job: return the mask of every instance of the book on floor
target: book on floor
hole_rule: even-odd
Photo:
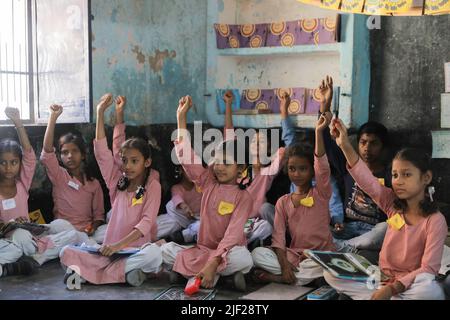
[[[363,282],[368,280],[372,276],[376,276],[378,272],[380,276],[379,281],[386,281],[390,278],[381,272],[378,266],[374,265],[364,257],[354,253],[344,253],[327,251],[305,250],[304,254],[320,265],[334,276],[338,278],[349,280],[361,281]]]
[[[166,289],[157,295],[153,300],[213,300],[217,292],[217,289],[201,289],[196,293],[191,295],[187,295],[184,291],[185,287],[177,286],[173,286]]]
[[[322,286],[307,295],[307,300],[331,300],[337,295],[337,291],[336,290],[329,286]]]
[[[79,245],[70,245],[72,248],[88,252],[94,254],[100,254],[99,250],[101,246],[100,245],[94,246],[83,244]],[[127,248],[120,250],[114,254],[125,255],[131,255],[136,253],[140,251],[140,249],[138,248]]]
[[[291,285],[275,283],[271,283],[255,291],[245,295],[239,298],[245,300],[300,300],[304,297],[310,292],[314,290],[314,288],[296,285]]]

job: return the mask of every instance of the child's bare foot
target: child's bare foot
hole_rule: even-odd
[[[255,269],[252,274],[252,280],[256,283],[260,284],[264,284],[271,283],[272,281],[272,274],[261,269]]]

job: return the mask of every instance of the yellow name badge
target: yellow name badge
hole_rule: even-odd
[[[385,179],[383,178],[378,178],[379,183],[383,186],[385,186]]]
[[[132,202],[132,207],[136,206],[137,205],[143,204],[143,197],[139,198],[141,199],[135,199],[137,198],[133,197]]]
[[[386,221],[390,227],[391,225],[391,227],[396,230],[400,230],[405,224],[405,221],[399,213],[396,213],[395,215],[390,218]]]
[[[29,213],[29,216],[30,222],[40,224],[45,224],[46,222],[41,212],[41,210],[37,209],[39,210],[34,211]]]
[[[195,184],[195,189],[197,193],[202,193],[202,191],[201,187],[200,187],[196,185]]]
[[[312,207],[314,204],[314,198],[312,197],[307,197],[300,200],[300,205],[307,207]]]
[[[228,215],[232,213],[233,213],[235,207],[233,203],[229,203],[224,201],[221,201],[218,208],[218,213],[221,215]]]

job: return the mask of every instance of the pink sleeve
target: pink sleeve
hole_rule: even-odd
[[[267,175],[274,176],[275,179],[275,177],[280,171],[282,167],[281,162],[284,156],[285,150],[285,148],[279,148],[275,156],[270,165],[270,166],[262,168],[261,171],[261,175]]]
[[[272,236],[272,243],[271,248],[278,248],[284,250],[286,249],[286,237],[287,221],[287,217],[286,213],[284,209],[284,201],[285,197],[290,201],[289,196],[281,197],[276,204],[275,211],[274,226]]]
[[[178,159],[185,171],[190,180],[196,184],[202,189],[206,189],[206,187],[212,183],[215,179],[212,173],[210,168],[203,168],[201,160],[196,154],[192,148],[188,139],[184,139],[181,143],[175,140],[175,148]]]
[[[376,177],[374,177],[372,173],[364,162],[360,158],[353,168],[351,168],[347,165],[348,171],[354,179],[356,183],[360,186],[362,190],[370,196],[375,203],[379,206],[382,211],[386,213],[388,217],[394,214],[393,205],[396,198],[395,194],[392,189],[381,185]]]
[[[253,205],[251,196],[247,192],[243,191],[238,201],[235,206],[235,210],[232,214],[229,224],[223,238],[214,252],[210,258],[208,262],[214,258],[220,257],[224,258],[232,248],[241,244],[243,237],[245,237],[244,232],[244,227],[247,220],[252,209]]]
[[[177,207],[177,206],[185,201],[183,197],[184,196],[183,187],[179,185],[174,185],[171,189],[172,198],[171,200],[174,206]]]
[[[103,195],[103,191],[100,184],[98,180],[93,180],[96,185],[96,187],[94,195],[92,202],[93,214],[93,221],[105,221],[104,199]]]
[[[330,182],[330,175],[331,173],[329,163],[326,154],[319,158],[314,154],[314,167],[316,183],[316,190],[319,196],[326,200],[330,200],[332,193],[332,188]]]
[[[20,176],[20,180],[27,190],[29,190],[30,189],[34,174],[36,165],[36,156],[33,149],[32,148],[28,151],[23,151],[21,167]]]
[[[120,150],[123,143],[124,143],[126,139],[125,130],[126,126],[123,122],[122,124],[117,124],[114,126],[113,137],[113,146],[112,144],[114,160],[117,165],[120,166],[122,165],[122,161],[120,155]]]
[[[436,275],[438,274],[441,264],[445,241],[447,236],[448,228],[444,216],[440,213],[436,213],[428,220],[426,228],[426,236],[424,253],[422,257],[420,268],[409,273],[398,280],[408,289],[418,275],[422,273],[430,273]]]
[[[153,224],[156,224],[156,221],[160,206],[161,202],[161,186],[158,181],[153,180],[146,191],[144,196],[146,199],[144,200],[145,202],[143,209],[143,216],[141,220],[134,228],[140,231],[144,235],[150,234]]]
[[[119,167],[115,162],[112,154],[108,147],[106,138],[99,140],[94,140],[94,153],[97,161],[104,180],[111,194],[114,193],[111,191],[115,190],[117,183],[119,179],[122,175],[120,171]]]
[[[64,170],[59,164],[58,160],[56,156],[55,151],[51,152],[47,152],[43,149],[41,153],[40,161],[43,164],[47,171],[47,174],[50,180],[54,185],[62,175]]]

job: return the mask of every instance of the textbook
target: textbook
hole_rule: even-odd
[[[365,258],[355,253],[345,253],[326,251],[305,250],[304,254],[320,265],[334,276],[342,279],[359,281],[364,282],[368,280],[375,272],[380,272],[380,281],[382,282],[386,281],[390,278],[380,271],[378,266],[374,265]]]
[[[100,254],[99,250],[100,246],[90,246],[83,243],[84,244],[78,245],[70,245],[72,248],[88,252],[94,254]],[[127,249],[123,249],[115,253],[115,254],[124,255],[131,255],[136,253],[140,251],[140,249],[138,248],[125,248]]]
[[[322,286],[307,295],[307,300],[331,300],[337,295],[337,291],[336,290],[329,286]]]
[[[212,300],[215,298],[217,291],[216,289],[200,289],[196,294],[190,295],[185,294],[184,289],[186,288],[179,286],[173,286],[166,289],[156,296],[153,300]]]

